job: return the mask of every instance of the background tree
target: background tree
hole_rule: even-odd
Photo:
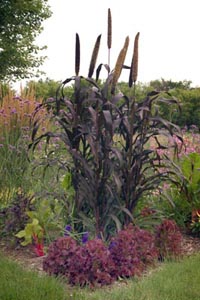
[[[172,92],[172,94],[176,96],[175,97],[179,99],[181,106],[182,113],[179,117],[176,113],[174,115],[173,113],[172,121],[174,122],[181,127],[185,127],[189,128],[193,125],[196,125],[199,129],[200,127],[200,88],[194,88],[186,90],[182,89],[177,89]]]
[[[51,16],[51,12],[47,3],[47,0],[36,0],[32,1],[22,0],[7,0],[3,1],[0,1],[0,81],[12,80],[26,78],[38,74],[34,69],[39,67],[44,60],[44,56],[38,56],[39,51],[46,47],[40,47],[34,44],[36,38],[41,32],[43,28],[42,26],[42,22]]]
[[[61,83],[61,81],[57,81],[49,78],[48,77],[45,79],[40,79],[37,81],[32,80],[28,82],[27,83],[23,90],[23,91],[26,94],[31,91],[33,91],[35,96],[36,100],[41,99],[46,100],[49,98],[57,97],[56,96],[56,92],[58,88],[58,87]],[[67,95],[67,97],[71,98],[73,94],[73,87],[71,86],[66,86],[63,92]]]
[[[164,80],[162,77],[160,80],[156,80],[150,81],[150,85],[154,90],[161,91],[168,91],[174,89],[181,89],[185,90],[190,89],[191,81],[187,81],[187,80],[175,82],[171,80]]]

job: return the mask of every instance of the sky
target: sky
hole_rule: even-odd
[[[199,0],[140,0],[136,1],[130,0],[71,0],[49,0],[48,2],[51,8],[53,15],[43,23],[44,30],[37,39],[37,45],[47,45],[48,49],[43,54],[49,56],[41,69],[46,72],[45,77],[56,80],[63,80],[75,75],[75,69],[74,65],[75,57],[75,36],[77,32],[80,38],[81,54],[80,75],[87,76],[89,65],[94,44],[98,35],[102,33],[101,43],[97,65],[108,62],[107,35],[107,20],[108,8],[111,8],[112,20],[112,37],[111,60],[111,69],[113,69],[119,53],[127,35],[130,39],[129,47],[125,64],[130,65],[133,52],[134,39],[137,32],[140,32],[139,45],[139,58],[138,81],[143,83],[147,83],[152,80],[161,79],[176,81],[188,80],[192,81],[192,86],[200,86],[200,29]],[[129,70],[123,70],[120,80],[128,81],[129,74]],[[106,71],[102,71],[100,78],[104,79],[106,75]]]

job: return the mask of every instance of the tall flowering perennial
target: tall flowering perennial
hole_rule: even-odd
[[[20,138],[30,139],[31,127],[32,126],[31,121],[36,110],[41,104],[43,100],[42,98],[36,100],[34,89],[31,86],[27,91],[21,87],[20,96],[16,96],[14,92],[10,90],[8,92],[2,99],[0,106],[0,144],[1,140],[6,142],[9,141],[8,137],[12,136],[11,140],[14,144],[17,138],[22,137]],[[40,118],[42,122],[41,125],[41,130],[45,131],[48,127],[46,116],[49,116],[49,110],[47,113],[46,109],[41,109],[39,115],[40,113]]]
[[[2,100],[0,106],[0,156],[1,160],[0,171],[0,190],[4,192],[0,195],[0,199],[3,198],[6,202],[12,195],[12,191],[14,192],[17,188],[21,187],[25,179],[23,176],[29,165],[27,153],[29,144],[31,139],[32,129],[32,118],[35,111],[41,103],[40,102],[41,100],[36,101],[33,94],[28,94],[23,97],[19,96],[15,96],[13,92],[9,92]],[[44,109],[40,111],[40,118],[43,120],[41,124],[41,131],[47,129],[48,125],[45,120],[45,116],[47,115],[47,111]]]

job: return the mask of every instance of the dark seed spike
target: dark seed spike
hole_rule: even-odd
[[[136,82],[137,81],[138,69],[138,49],[139,35],[140,33],[138,32],[135,37],[134,46],[133,56],[132,59],[130,72],[129,79],[129,87],[132,87],[132,84]]]
[[[98,54],[100,45],[101,37],[101,36],[100,34],[97,38],[93,51],[90,63],[89,71],[88,76],[90,78],[92,77],[95,67]]]
[[[80,63],[80,41],[79,36],[76,32],[76,39],[75,54],[75,73],[77,77],[79,75]]]
[[[107,39],[107,43],[108,49],[110,49],[112,44],[112,20],[111,11],[109,7],[108,12],[108,30]]]

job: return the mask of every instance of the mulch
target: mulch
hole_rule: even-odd
[[[0,240],[0,252],[1,252],[7,257],[17,262],[21,265],[27,269],[36,271],[40,273],[41,274],[44,272],[42,266],[43,261],[44,257],[36,257],[36,255],[33,250],[32,246],[24,247],[20,246],[16,248],[17,247],[8,246],[9,243],[4,240]],[[183,234],[183,243],[182,241],[183,256],[190,256],[196,253],[200,253],[200,238],[191,236],[192,235]]]

